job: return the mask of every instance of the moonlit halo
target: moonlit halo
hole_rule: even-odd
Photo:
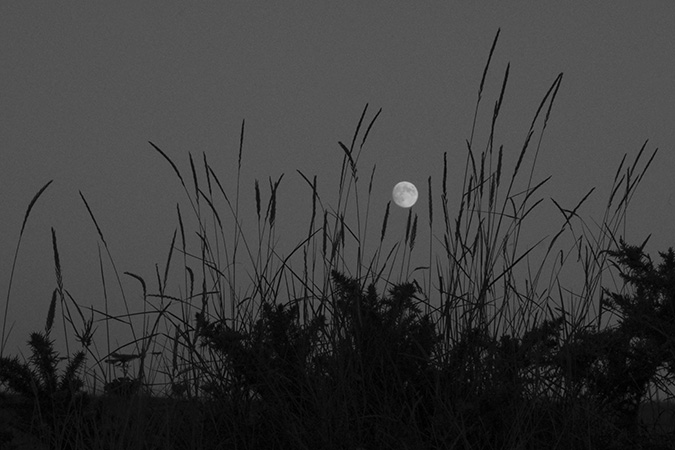
[[[401,181],[395,185],[392,194],[393,201],[399,206],[403,208],[409,208],[413,206],[416,202],[418,197],[418,192],[416,187],[412,183],[405,181]]]

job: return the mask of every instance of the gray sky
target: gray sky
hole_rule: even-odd
[[[332,2],[204,2],[195,7],[184,2],[21,2],[0,2],[0,176],[2,220],[0,226],[0,288],[3,310],[12,259],[25,209],[37,190],[53,177],[54,182],[37,203],[25,231],[12,290],[9,323],[16,322],[8,349],[11,354],[44,320],[55,283],[50,228],[56,228],[66,289],[83,305],[102,305],[96,232],[77,191],[84,193],[102,228],[120,271],[131,271],[153,281],[155,261],[163,264],[175,226],[175,203],[180,202],[187,215],[185,196],[169,165],[147,143],[151,140],[172,157],[189,180],[188,150],[199,160],[205,151],[228,189],[233,189],[241,121],[246,119],[241,203],[253,209],[253,182],[259,178],[262,187],[285,173],[280,189],[280,227],[307,229],[309,190],[295,169],[318,177],[321,196],[334,200],[342,153],[337,141],[349,142],[365,104],[370,104],[367,120],[383,108],[359,163],[365,175],[377,163],[372,199],[374,229],[379,226],[394,183],[404,179],[416,183],[425,199],[427,176],[440,184],[444,151],[448,152],[450,186],[456,198],[464,168],[466,147],[480,78],[495,32],[502,29],[487,87],[484,120],[489,115],[507,63],[512,65],[496,140],[514,159],[541,99],[560,71],[565,74],[545,137],[535,179],[553,175],[543,194],[570,208],[594,185],[598,189],[582,213],[600,219],[617,164],[626,151],[633,157],[647,138],[649,150],[660,147],[657,158],[636,196],[629,215],[627,238],[638,244],[651,232],[651,253],[672,246],[675,100],[675,9],[670,1],[632,2]],[[407,214],[397,209],[391,213],[400,230]],[[126,279],[127,290],[137,296],[138,284]],[[557,219],[555,208],[547,201],[544,209]],[[486,142],[485,125],[477,141]]]

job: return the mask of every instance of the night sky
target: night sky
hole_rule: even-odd
[[[176,203],[189,215],[187,198],[172,168],[147,141],[161,147],[190,181],[189,151],[201,163],[204,151],[229,192],[235,188],[240,129],[245,119],[241,183],[241,215],[254,227],[254,180],[269,194],[269,182],[285,174],[279,188],[278,226],[294,243],[303,237],[309,220],[311,191],[298,172],[317,179],[322,199],[335,202],[342,152],[338,142],[348,143],[367,103],[366,123],[382,108],[358,161],[365,181],[376,164],[371,203],[373,229],[378,229],[394,184],[403,179],[417,184],[422,200],[414,208],[425,218],[428,176],[439,187],[444,151],[448,156],[448,184],[453,205],[457,204],[479,83],[494,36],[502,29],[486,84],[476,143],[485,146],[491,112],[508,62],[511,74],[494,140],[506,150],[505,162],[511,169],[541,99],[561,71],[564,77],[545,134],[534,177],[538,181],[553,175],[543,189],[542,218],[533,228],[541,237],[555,233],[561,216],[549,198],[571,209],[594,185],[597,189],[579,213],[600,221],[616,169],[625,152],[631,161],[647,139],[646,153],[660,149],[629,210],[625,239],[636,244],[652,234],[647,250],[654,254],[673,245],[675,109],[675,9],[670,1],[632,2],[331,2],[201,2],[198,6],[181,2],[21,2],[0,2],[0,210],[0,305],[3,313],[12,261],[24,214],[31,199],[48,180],[55,180],[35,205],[24,232],[11,293],[8,326],[14,324],[6,353],[22,352],[29,332],[43,326],[55,281],[50,228],[56,229],[65,287],[82,306],[102,307],[102,289],[98,264],[100,240],[79,193],[85,197],[101,227],[118,268],[154,280],[155,262],[163,266],[176,224]],[[393,232],[401,233],[408,211],[394,208],[390,219]],[[124,287],[138,307],[139,282],[125,277]],[[112,273],[106,280],[114,302],[119,302]],[[177,293],[181,275],[170,288]]]

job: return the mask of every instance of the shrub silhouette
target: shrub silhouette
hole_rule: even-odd
[[[659,252],[662,262],[656,267],[644,252],[645,241],[641,246],[628,245],[621,239],[619,250],[609,252],[622,269],[620,273],[622,279],[633,287],[632,295],[613,293],[606,290],[603,304],[619,316],[619,327],[607,332],[606,338],[608,353],[607,370],[596,384],[603,400],[618,399],[621,424],[636,429],[639,404],[646,394],[649,383],[655,381],[659,368],[663,367],[667,368],[671,377],[675,372],[675,254],[671,248],[666,252]]]
[[[560,336],[561,330],[560,326],[554,329],[552,345],[556,340],[561,344],[550,346],[544,362],[561,375],[565,388],[563,395],[569,400],[588,400],[611,419],[615,426],[633,436],[638,432],[638,416],[640,403],[645,397],[650,383],[658,380],[659,369],[666,368],[671,378],[675,372],[675,254],[672,249],[660,254],[664,261],[656,267],[643,251],[644,246],[631,246],[621,240],[618,250],[608,252],[613,258],[623,280],[634,289],[632,294],[613,293],[604,288],[603,307],[617,315],[618,322],[617,326],[600,330],[592,327],[578,328],[565,339]]]
[[[232,394],[243,395],[252,393],[268,401],[278,400],[281,393],[285,396],[294,397],[300,395],[298,391],[309,368],[309,359],[311,351],[316,341],[322,318],[318,318],[304,326],[299,324],[297,304],[290,307],[280,304],[264,303],[261,307],[261,315],[249,332],[235,331],[222,321],[208,322],[199,314],[197,320],[200,325],[202,344],[208,346],[223,356],[229,385],[216,383],[207,387],[208,392],[217,397],[227,396],[231,398]]]
[[[480,326],[460,331],[458,340],[443,352],[439,345],[443,340],[430,316],[421,312],[414,282],[394,285],[386,295],[379,295],[373,283],[364,289],[358,280],[333,270],[332,311],[329,319],[319,315],[304,325],[300,323],[297,305],[263,303],[258,320],[250,330],[236,331],[221,321],[210,323],[198,314],[201,342],[221,355],[227,376],[207,388],[212,395],[234,399],[247,396],[260,400],[270,414],[289,411],[305,424],[303,442],[320,442],[307,424],[317,422],[328,404],[333,412],[340,409],[351,422],[344,425],[361,437],[361,443],[413,439],[402,435],[404,429],[435,436],[445,443],[456,439],[445,430],[443,437],[437,428],[451,419],[463,423],[463,439],[487,447],[513,443],[513,430],[525,426],[532,440],[543,443],[560,438],[572,447],[584,445],[573,434],[558,436],[553,431],[571,420],[566,414],[575,413],[583,423],[591,423],[593,411],[604,413],[617,428],[637,432],[638,406],[663,363],[672,369],[673,359],[672,315],[669,309],[675,290],[673,253],[664,254],[664,263],[657,269],[635,256],[636,248],[624,245],[612,254],[620,264],[630,268],[623,278],[637,287],[635,297],[608,293],[603,303],[620,313],[619,326],[601,331],[582,327],[564,338],[565,317],[544,320],[518,337],[507,335],[496,337]],[[546,401],[531,375],[535,372],[553,374],[550,385],[554,387],[556,375],[565,388]],[[604,443],[611,430],[599,422],[591,438]]]
[[[28,427],[36,411],[39,422],[47,432],[48,440],[51,434],[69,429],[67,423],[72,417],[70,413],[75,406],[81,407],[85,398],[82,392],[83,382],[77,375],[86,360],[84,350],[77,351],[69,360],[60,377],[57,372],[58,363],[62,359],[54,349],[54,342],[49,336],[53,321],[56,296],[53,296],[44,332],[32,332],[28,344],[32,354],[27,363],[20,361],[18,357],[0,357],[0,384],[5,384],[10,391],[29,401],[34,401],[33,407],[16,411],[23,423]]]
[[[419,444],[420,433],[427,425],[432,413],[430,407],[433,394],[433,358],[440,338],[429,315],[422,313],[416,298],[417,288],[413,282],[393,285],[386,295],[379,295],[373,282],[364,288],[360,281],[336,271],[331,271],[332,288],[330,294],[331,315],[324,330],[324,349],[314,359],[315,386],[314,391],[323,405],[321,413],[331,423],[332,431],[350,436],[354,444],[370,448]]]
[[[291,412],[302,418],[304,424],[314,422],[325,409],[326,401],[353,415],[355,422],[369,422],[370,434],[383,423],[376,424],[378,419],[362,419],[366,417],[416,416],[420,420],[425,414],[426,403],[419,400],[431,395],[430,371],[433,354],[440,338],[430,317],[421,313],[414,301],[416,287],[410,282],[391,287],[388,296],[379,297],[373,283],[363,292],[358,281],[333,271],[333,306],[330,325],[324,316],[318,315],[304,325],[300,323],[297,305],[263,303],[259,319],[249,331],[236,331],[221,321],[210,322],[198,314],[197,319],[202,343],[221,355],[225,375],[220,382],[210,383],[206,388],[213,396],[237,401],[250,394],[271,410]],[[388,433],[380,428],[380,434],[391,436],[395,428],[388,424]],[[311,434],[311,427],[305,425],[306,432]]]
[[[361,377],[372,381],[376,384],[385,382],[393,376],[407,382],[413,381],[428,369],[431,357],[440,338],[429,316],[421,314],[419,307],[413,302],[416,289],[413,283],[404,283],[393,286],[389,292],[390,296],[378,298],[374,284],[370,284],[365,292],[362,292],[358,281],[333,271],[332,275],[335,287],[338,336],[336,357],[348,358],[347,363],[354,366]]]
[[[83,387],[83,382],[77,377],[77,373],[84,363],[85,355],[83,351],[79,351],[71,358],[60,378],[57,373],[57,366],[60,359],[59,354],[53,350],[54,341],[49,339],[48,335],[38,332],[33,332],[28,343],[32,353],[29,363],[21,362],[18,357],[0,357],[0,382],[6,383],[10,390],[27,398],[35,397],[40,400],[53,399],[68,400]]]

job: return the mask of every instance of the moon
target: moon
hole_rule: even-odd
[[[416,187],[411,183],[406,181],[402,181],[397,183],[393,189],[392,196],[394,202],[399,206],[403,208],[409,208],[413,206],[416,202],[418,198],[418,192]]]

